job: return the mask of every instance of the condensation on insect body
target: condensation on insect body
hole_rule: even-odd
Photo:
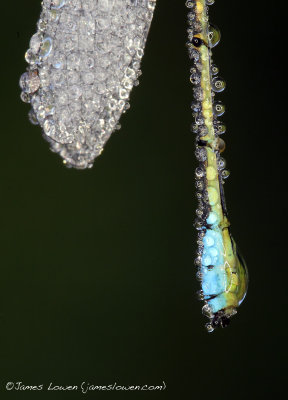
[[[198,297],[204,301],[203,312],[210,320],[206,327],[210,333],[218,326],[225,327],[236,312],[246,295],[248,284],[248,273],[246,265],[231,234],[223,188],[225,181],[229,175],[225,161],[222,156],[226,146],[221,136],[227,131],[225,125],[219,118],[225,114],[225,105],[216,96],[226,88],[226,81],[219,76],[219,69],[212,61],[212,49],[220,42],[221,36],[219,29],[214,25],[209,23],[207,6],[213,5],[214,1],[196,0],[185,2],[189,10],[188,17],[188,41],[187,45],[190,58],[193,62],[191,70],[190,80],[193,84],[194,100],[191,107],[195,122],[192,126],[192,130],[196,135],[196,157],[200,163],[196,171],[196,182],[198,205],[195,226],[198,231],[198,242],[197,256],[195,263],[198,268],[197,277],[201,282],[201,290]]]

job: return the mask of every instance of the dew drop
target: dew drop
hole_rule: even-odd
[[[204,299],[204,294],[202,290],[199,290],[196,294],[198,300],[203,301]]]
[[[213,104],[213,112],[215,116],[222,116],[224,114],[225,110],[225,105],[220,101],[218,101]]]
[[[55,124],[53,120],[47,119],[46,119],[43,125],[43,128],[46,135],[50,137],[54,137],[55,133]]]
[[[213,324],[207,323],[205,326],[208,332],[208,333],[212,333],[214,331],[214,327],[211,325]]]
[[[193,1],[189,0],[187,0],[185,4],[187,8],[193,8],[194,6],[194,5]]]
[[[202,263],[201,258],[199,255],[197,258],[195,258],[194,262],[195,266],[200,267],[201,265],[201,261]]]
[[[27,63],[33,65],[38,62],[38,57],[33,53],[31,49],[28,49],[26,53],[25,54],[25,59]]]
[[[37,24],[37,26],[39,30],[39,31],[44,32],[47,27],[47,21],[44,19],[40,18]]]
[[[219,68],[214,64],[212,64],[211,69],[212,76],[213,75],[217,75],[219,72]]]
[[[215,127],[215,133],[219,135],[224,134],[226,131],[226,126],[223,124],[217,124]]]
[[[201,80],[200,76],[196,73],[192,73],[190,76],[190,80],[192,84],[197,85],[201,82]]]
[[[197,189],[198,190],[202,191],[204,188],[204,183],[201,181],[197,180],[195,183],[195,185]]]
[[[30,48],[34,54],[37,54],[40,48],[42,39],[41,35],[38,33],[37,33],[33,35],[30,41],[30,45],[29,43]]]
[[[225,83],[224,79],[217,77],[216,77],[212,79],[212,89],[213,91],[218,93],[223,91],[224,90],[226,86],[226,81]]]
[[[33,71],[29,71],[31,72],[26,72],[21,76],[19,84],[24,93],[25,92],[30,94],[36,92],[38,89],[40,85],[40,80],[38,75],[37,72]]]
[[[230,173],[230,171],[229,171],[225,169],[225,171],[224,169],[221,173],[221,175],[223,179],[227,179],[229,177]]]
[[[200,55],[199,51],[194,48],[190,48],[192,49],[189,48],[189,54],[190,59],[193,59],[195,63],[196,62],[199,60],[200,56]]]
[[[202,314],[209,318],[211,318],[213,315],[213,313],[210,306],[207,304],[205,304],[202,308]]]
[[[214,212],[210,212],[209,217],[207,219],[207,223],[212,225],[217,223],[218,221],[218,217],[216,213]]]
[[[58,9],[62,8],[65,4],[66,0],[45,0],[45,3],[49,3],[46,5],[48,6],[52,9]]]
[[[21,92],[20,96],[21,100],[25,103],[30,103],[31,101],[30,95],[29,94],[25,92]]]
[[[199,271],[196,273],[196,279],[201,282],[203,277],[202,273]]]
[[[216,46],[217,46],[220,41],[221,37],[221,34],[219,28],[214,25],[210,24],[209,29],[208,38],[209,42],[209,46],[212,48]]]
[[[191,132],[197,134],[198,132],[199,126],[197,124],[193,123],[191,126]]]
[[[41,58],[45,58],[48,57],[51,52],[52,48],[52,39],[49,37],[45,37],[43,41],[40,49],[40,53],[39,53]]]
[[[218,150],[220,153],[224,152],[224,151],[226,147],[225,141],[223,139],[219,138],[218,139],[217,143],[218,149]]]
[[[27,82],[29,78],[29,76],[28,72],[25,72],[25,73],[21,75],[19,83],[21,89],[25,90],[23,91],[28,91],[27,88]]]
[[[191,104],[191,109],[195,112],[199,112],[201,109],[201,103],[197,101],[193,101]]]
[[[203,125],[197,127],[200,129],[198,131],[198,133],[200,137],[204,136],[208,134],[208,130],[207,126]]]
[[[199,167],[197,167],[195,171],[195,173],[196,179],[200,179],[204,177],[205,175],[205,173],[203,169]]]
[[[38,125],[39,123],[37,119],[37,117],[33,109],[31,109],[28,114],[29,121],[34,125]]]
[[[206,149],[204,148],[202,148],[198,147],[195,151],[195,155],[198,160],[199,161],[203,162],[206,161],[207,157]]]
[[[218,169],[221,170],[225,169],[226,165],[226,160],[222,157],[220,157],[218,161]]]

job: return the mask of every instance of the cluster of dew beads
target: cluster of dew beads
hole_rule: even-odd
[[[228,219],[223,187],[224,180],[229,176],[222,153],[225,149],[225,143],[221,136],[225,133],[226,128],[219,118],[225,114],[225,106],[222,101],[217,99],[217,95],[225,89],[226,83],[219,75],[219,69],[212,61],[212,49],[220,42],[221,34],[217,27],[209,23],[208,12],[208,6],[213,4],[215,0],[189,0],[185,3],[189,10],[188,15],[188,40],[187,45],[189,56],[193,63],[190,72],[190,80],[193,85],[193,100],[191,108],[194,119],[191,129],[196,135],[196,147],[195,154],[199,164],[195,172],[198,206],[196,212],[195,226],[198,232],[197,249],[195,264],[198,269],[196,277],[201,283],[201,289],[198,293],[199,299],[204,301],[202,312],[210,320],[206,327],[210,333],[218,326],[225,327],[245,296],[247,288],[247,270],[245,264],[236,250],[236,245],[230,233],[230,224]]]
[[[101,153],[105,144],[114,130],[120,128],[119,121],[120,117],[129,107],[129,97],[133,86],[137,85],[140,74],[140,65],[155,6],[157,0],[43,0],[41,13],[36,34],[32,36],[29,48],[25,56],[28,66],[27,71],[21,76],[20,85],[22,90],[21,97],[24,102],[31,104],[30,121],[41,126],[44,138],[50,143],[52,151],[59,153],[67,166],[78,168],[91,167],[94,159]]]
[[[191,127],[191,131],[196,134],[196,158],[201,162],[199,158],[198,142],[201,144],[201,137],[206,136],[208,132],[207,126],[205,126],[203,114],[203,89],[201,85],[201,76],[203,69],[201,64],[199,48],[203,44],[203,40],[198,37],[202,32],[202,28],[201,23],[197,20],[195,12],[195,1],[188,0],[185,5],[189,8],[188,19],[188,40],[187,45],[190,59],[194,62],[190,70],[190,81],[193,85],[193,94],[194,100],[191,105],[194,121]],[[217,139],[219,153],[223,153],[226,147],[224,140],[220,136],[226,132],[226,125],[218,118],[223,116],[225,112],[225,106],[221,100],[216,100],[215,95],[224,91],[226,86],[225,80],[219,74],[219,68],[213,63],[212,56],[212,52],[210,51],[210,62],[211,94],[213,105],[213,125],[214,133]],[[221,37],[220,30],[214,25],[208,24],[208,42],[206,45],[211,49],[219,44]],[[219,170],[221,170],[222,184],[229,175],[229,171],[225,169],[226,164],[222,156],[219,162]],[[205,0],[208,6],[214,4],[215,0]]]

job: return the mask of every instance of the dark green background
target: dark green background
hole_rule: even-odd
[[[203,327],[205,320],[195,294],[199,288],[193,263],[196,235],[193,225],[196,206],[194,183],[194,137],[190,132],[192,91],[189,82],[189,62],[185,48],[186,10],[183,1],[159,0],[147,46],[140,85],[132,94],[130,111],[121,119],[122,129],[112,137],[91,171],[66,170],[58,156],[50,152],[37,127],[31,125],[27,118],[28,107],[19,100],[18,78],[26,67],[24,56],[39,16],[40,0],[19,1],[1,4],[1,181],[0,365],[0,399],[84,398],[81,393],[7,392],[4,387],[8,381],[21,381],[27,385],[47,384],[76,385],[86,380],[94,384],[159,384],[164,380],[167,386],[166,392],[145,393],[93,392],[86,396],[93,398],[154,398],[205,399],[252,398],[258,394],[278,395],[284,387],[287,359],[287,293],[287,265],[285,227],[287,219],[287,198],[282,190],[287,184],[287,162],[285,156],[285,122],[287,115],[282,97],[285,93],[284,56],[286,42],[282,43],[278,8],[265,8],[262,1],[244,2],[218,0],[211,10],[211,20],[221,28],[223,42],[214,50],[214,58],[227,82],[227,90],[219,97],[226,103],[227,149],[225,154],[231,174],[225,187],[233,234],[245,257],[250,271],[250,285],[247,298],[229,327],[207,335]]]

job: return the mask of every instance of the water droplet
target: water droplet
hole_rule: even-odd
[[[211,318],[213,315],[213,313],[209,305],[207,304],[205,304],[202,308],[202,314],[209,318]]]
[[[25,92],[21,92],[20,97],[22,101],[26,103],[30,103],[31,101],[30,95],[29,94]]]
[[[223,179],[227,179],[229,177],[230,173],[231,172],[225,169],[221,172],[221,175]]]
[[[33,35],[30,41],[30,44],[29,44],[31,51],[35,54],[37,54],[40,48],[42,39],[41,35],[38,33],[37,33]]]
[[[204,229],[203,228],[203,224],[202,220],[198,218],[198,219],[195,220],[194,227],[198,230]]]
[[[197,169],[196,167],[195,173],[196,179],[200,179],[204,177],[205,175],[205,173],[203,169],[199,167]]]
[[[204,189],[204,183],[201,181],[197,180],[195,183],[196,188],[201,191]]]
[[[196,158],[197,158],[199,162],[200,161],[204,162],[207,158],[207,155],[206,150],[207,149],[198,147],[195,152]]]
[[[222,116],[224,114],[225,110],[225,105],[220,101],[218,101],[213,104],[213,111],[214,115],[218,116]]]
[[[206,4],[209,6],[214,4],[215,2],[215,0],[206,0]]]
[[[224,151],[226,147],[225,141],[221,138],[218,138],[217,142],[218,150],[220,153],[224,152]]]
[[[207,219],[207,223],[212,225],[217,223],[218,221],[218,217],[216,213],[214,212],[210,212],[209,217]]]
[[[218,93],[223,91],[224,90],[226,86],[226,81],[225,83],[224,79],[217,77],[216,77],[212,79],[212,89],[213,91]]]
[[[194,87],[193,91],[194,97],[197,100],[202,101],[203,99],[203,92],[202,88],[198,87]]]
[[[19,82],[21,89],[25,92],[30,94],[35,92],[39,89],[40,85],[40,80],[37,71],[31,71],[23,74],[22,75],[20,78],[20,82]]]
[[[53,61],[53,67],[56,69],[63,69],[65,68],[66,58],[64,54],[57,52],[59,53],[54,54]]]
[[[199,208],[198,209],[197,207],[196,212],[197,217],[202,218],[203,214],[203,210]],[[197,254],[200,255],[201,255],[201,251],[200,253],[198,248]]]
[[[44,19],[40,18],[37,24],[38,29],[42,32],[46,30],[47,26],[47,21]]]
[[[27,91],[27,81],[29,76],[28,72],[25,72],[25,73],[21,75],[19,83],[21,89],[25,91]]]
[[[28,114],[29,121],[34,125],[38,125],[39,123],[37,119],[37,117],[33,109],[31,109]]]
[[[219,71],[219,68],[214,64],[212,64],[211,69],[212,76],[213,75],[218,75]]]
[[[155,9],[156,4],[155,0],[148,0],[148,9],[153,10]]]
[[[45,58],[48,57],[51,52],[52,48],[52,39],[49,37],[45,37],[43,41],[40,49],[40,53],[39,54],[41,58]]]
[[[32,65],[33,65],[38,62],[38,57],[33,53],[31,49],[30,50],[29,48],[25,54],[25,58],[26,62]]]
[[[195,118],[195,123],[199,125],[204,125],[204,119],[201,115],[200,113],[196,115]]]
[[[202,274],[199,270],[196,274],[196,279],[201,282],[202,280],[203,275]]]
[[[198,133],[200,137],[204,136],[208,134],[208,127],[205,125],[200,126],[196,124],[197,125],[199,130]]]
[[[200,83],[201,81],[200,75],[196,73],[192,73],[190,77],[190,80],[192,84],[196,85]]]
[[[213,324],[207,323],[205,326],[208,332],[208,333],[212,333],[214,331],[214,327],[211,325]]]
[[[129,96],[129,92],[128,92],[123,88],[121,88],[119,92],[119,95],[120,99],[127,99]]]
[[[199,126],[197,124],[193,123],[191,126],[191,132],[197,134],[198,132],[198,130]]]
[[[219,28],[214,25],[210,24],[209,29],[208,38],[209,42],[209,46],[212,48],[216,46],[220,42],[221,36],[221,34]]]
[[[194,33],[195,34],[201,33],[203,29],[202,23],[199,21],[193,21],[192,25]]]
[[[44,5],[49,9],[59,9],[65,5],[66,0],[44,0]]]
[[[220,157],[218,161],[218,169],[221,170],[225,168],[226,166],[226,160],[222,157]]]
[[[194,6],[194,2],[190,0],[187,0],[186,3],[186,7],[189,8],[193,8]]]
[[[220,124],[215,125],[215,133],[219,135],[224,134],[226,131],[226,127],[225,125],[220,123]]]
[[[46,135],[50,137],[54,137],[55,135],[55,124],[53,120],[47,119],[46,119],[43,125],[43,128]]]
[[[197,101],[193,101],[191,104],[191,109],[195,112],[199,112],[201,109],[201,103]]]
[[[204,299],[204,294],[202,290],[199,290],[196,294],[198,300],[203,301]]]
[[[194,61],[195,62],[199,61],[200,55],[199,51],[194,48],[189,48],[189,55],[190,59],[193,59]]]
[[[57,22],[59,20],[60,12],[58,9],[52,9],[51,7],[49,14],[49,20],[52,22]]]
[[[54,105],[50,104],[49,106],[49,104],[45,106],[45,114],[46,116],[53,115],[55,113],[55,109]]]
[[[194,262],[195,266],[200,267],[201,265],[201,257],[199,256],[196,258],[195,258]]]

